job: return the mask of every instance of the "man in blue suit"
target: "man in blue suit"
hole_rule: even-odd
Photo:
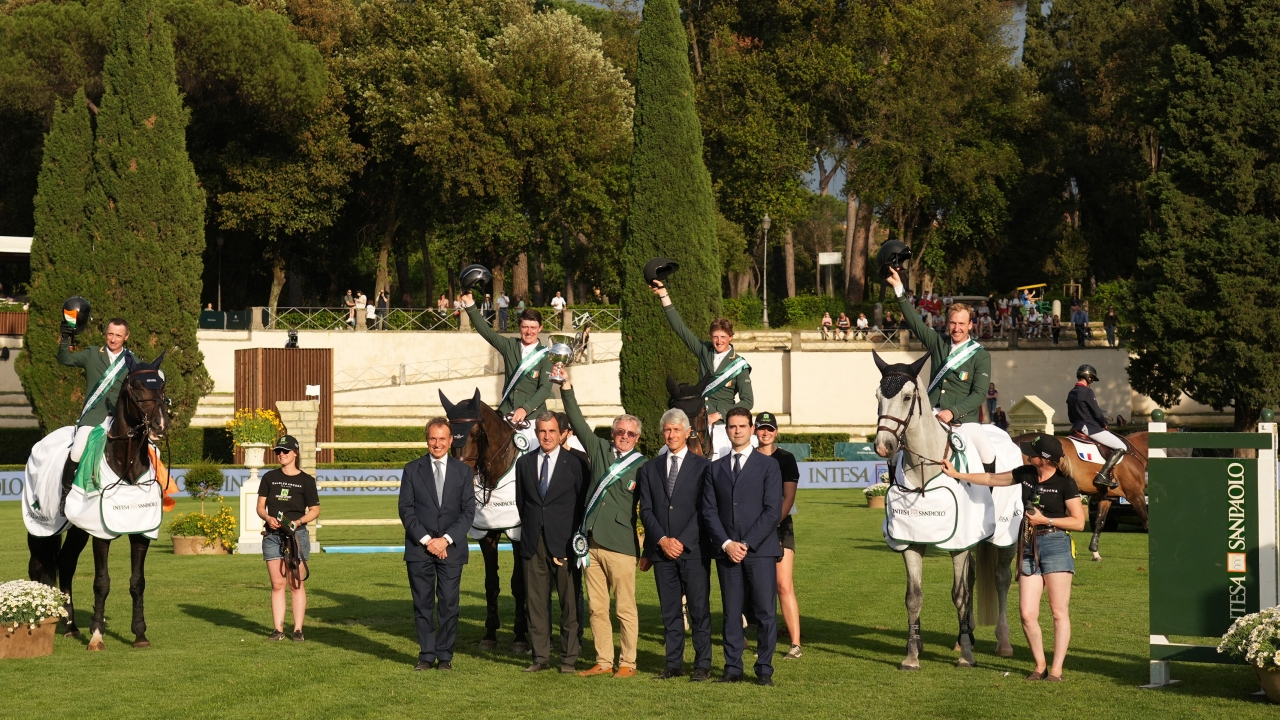
[[[773,459],[751,450],[752,420],[750,412],[744,408],[732,408],[727,413],[726,428],[732,447],[731,452],[712,463],[712,478],[704,484],[702,512],[711,546],[716,550],[717,569],[722,593],[725,672],[717,682],[739,682],[743,680],[742,654],[744,647],[744,632],[741,622],[745,597],[750,593],[758,623],[758,657],[754,667],[759,685],[772,686],[772,660],[776,643],[776,565],[782,554],[777,532],[783,495],[779,466]]]
[[[644,557],[652,563],[665,631],[666,667],[655,679],[667,679],[682,676],[685,638],[682,598],[686,597],[695,653],[694,668],[690,681],[709,680],[712,656],[709,590],[711,552],[706,549],[699,508],[704,485],[711,481],[711,462],[691,452],[687,443],[690,432],[689,418],[682,410],[672,408],[662,416],[661,423],[667,450],[641,467],[639,478],[640,516],[645,529]]]
[[[428,455],[411,462],[403,470],[399,496],[399,515],[406,532],[404,558],[406,562],[415,612],[415,623],[420,646],[419,660],[414,669],[418,671],[431,669],[450,670],[459,615],[460,583],[463,567],[468,561],[468,533],[473,521],[475,502],[471,468],[449,455],[453,432],[447,418],[434,418],[427,425]],[[434,616],[438,600],[438,623]]]

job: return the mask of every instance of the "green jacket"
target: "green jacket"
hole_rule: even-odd
[[[991,356],[985,348],[981,348],[958,366],[949,371],[947,375],[928,395],[935,408],[952,410],[954,423],[979,423],[979,408],[985,401],[991,379]],[[900,311],[912,331],[929,352],[931,360],[931,373],[936,373],[946,362],[952,346],[949,338],[926,326],[905,296],[897,298]],[[926,386],[933,381],[933,374],[926,381]]]
[[[497,410],[503,414],[509,414],[517,408],[524,408],[530,422],[539,413],[546,410],[545,402],[551,395],[552,385],[548,379],[553,363],[545,356],[534,369],[524,374]],[[466,309],[472,323],[486,341],[500,353],[504,362],[504,378],[499,394],[506,389],[523,357],[522,344],[519,338],[506,337],[493,330],[485,320],[479,307],[474,304]]]
[[[60,365],[78,367],[85,369],[86,381],[85,393],[81,402],[88,399],[110,366],[110,360],[106,347],[101,346],[89,347],[73,353],[70,349],[71,338],[63,338],[60,343],[57,358]],[[79,425],[83,426],[92,426],[101,424],[114,410],[127,372],[119,372],[108,391],[88,411]],[[124,353],[130,352],[125,348]]]
[[[622,477],[613,482],[589,517],[584,520],[584,532],[598,544],[611,551],[639,557],[640,549],[636,528],[638,495],[637,488],[637,475],[644,462],[635,462]],[[615,459],[612,443],[596,436],[579,409],[573,389],[566,389],[560,394],[575,435],[587,451],[592,477],[586,495],[588,502]]]
[[[732,346],[720,365],[713,367],[715,352],[711,342],[701,340],[689,330],[673,305],[664,306],[664,311],[671,326],[674,331],[698,359],[700,379],[709,377],[725,367],[737,357],[736,351]],[[721,415],[720,423],[724,423],[724,417],[732,407],[742,407],[751,411],[754,401],[749,366],[731,380],[723,387],[718,389],[705,399],[708,414],[717,413]]]

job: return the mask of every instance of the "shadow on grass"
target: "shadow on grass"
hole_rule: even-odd
[[[417,653],[406,653],[362,635],[330,625],[307,627],[308,641],[331,647],[358,652],[394,662],[414,663],[417,659]],[[178,607],[186,615],[222,627],[233,628],[256,635],[263,634],[266,627],[244,615],[221,608],[199,605],[183,604]],[[327,614],[336,614],[342,608],[323,608],[318,611],[308,610],[308,614],[327,623],[342,622],[325,618]],[[360,598],[360,602],[367,606],[370,602]],[[329,593],[310,591],[328,597]],[[350,612],[344,612],[343,619],[351,616]]]

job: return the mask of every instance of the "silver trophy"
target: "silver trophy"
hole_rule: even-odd
[[[551,334],[552,345],[549,350],[549,357],[553,364],[553,368],[549,379],[553,383],[559,385],[563,384],[566,378],[563,368],[576,362],[581,363],[585,357],[587,345],[589,340],[590,326],[585,326],[572,336]]]

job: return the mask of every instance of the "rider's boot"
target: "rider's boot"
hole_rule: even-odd
[[[1094,479],[1094,485],[1101,489],[1115,489],[1120,485],[1111,476],[1112,470],[1127,453],[1125,450],[1114,450],[1102,468],[1096,475]]]
[[[74,482],[79,463],[68,458],[64,465],[61,481],[61,497],[59,507],[59,513],[65,516],[65,503],[69,492]]]
[[[983,467],[985,472],[989,474],[993,474],[996,472],[995,467],[995,461],[988,463],[983,463]]]

